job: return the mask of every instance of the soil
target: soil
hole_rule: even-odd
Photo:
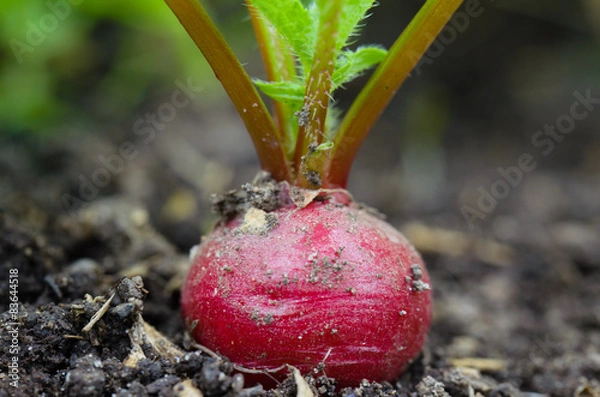
[[[19,180],[2,180],[7,194],[0,217],[0,288],[3,336],[0,347],[0,396],[64,395],[73,396],[129,395],[192,396],[293,396],[298,392],[347,397],[390,396],[600,396],[600,256],[598,218],[565,216],[534,235],[503,216],[491,233],[473,234],[436,226],[435,222],[393,221],[423,253],[431,275],[435,298],[435,315],[426,347],[404,375],[393,384],[364,382],[356,388],[338,389],[334,379],[326,378],[327,365],[307,375],[308,389],[292,376],[274,389],[265,390],[263,386],[244,382],[244,376],[234,371],[232,363],[196,346],[185,333],[178,305],[180,287],[188,266],[188,253],[180,248],[165,219],[153,212],[152,205],[134,199],[124,191],[107,193],[75,209],[68,207],[57,208],[55,202],[44,200],[38,189],[67,191],[74,178],[58,165],[64,178],[40,186],[19,184]],[[279,187],[263,177],[260,190],[249,185],[215,198],[214,207],[228,217],[247,203],[268,209]],[[82,154],[59,143],[20,161],[27,163],[40,156],[45,162],[59,151],[64,161]],[[44,177],[42,169],[31,168],[24,178]],[[206,217],[207,208],[194,211],[195,217]],[[580,186],[571,191],[590,193],[590,188]],[[18,373],[18,389],[9,384],[16,379]],[[25,144],[12,142],[15,149]],[[10,305],[13,296],[19,305]]]
[[[355,197],[387,215],[390,223],[401,230],[423,255],[430,274],[434,301],[432,328],[422,352],[397,382],[380,384],[368,382],[342,390],[321,372],[306,374],[306,383],[294,375],[271,391],[234,372],[232,363],[201,349],[186,336],[179,308],[180,287],[189,265],[189,252],[216,220],[209,196],[250,182],[259,169],[248,136],[229,105],[214,106],[200,98],[148,141],[133,133],[136,121],[171,97],[171,87],[145,103],[126,121],[113,121],[104,91],[90,83],[90,76],[71,76],[69,82],[56,84],[78,92],[74,106],[90,123],[68,120],[45,138],[14,135],[0,140],[0,396],[125,396],[306,397],[311,394],[333,397],[547,396],[600,397],[600,148],[598,107],[584,120],[577,119],[575,130],[535,146],[534,134],[568,114],[578,94],[599,97],[598,36],[587,31],[586,2],[549,2],[545,8],[531,2],[484,2],[484,13],[451,43],[444,42],[419,65],[363,147],[351,175],[350,190]],[[373,15],[364,42],[379,43],[381,30],[394,39],[402,18],[407,22],[421,2],[388,2],[388,10]],[[466,204],[475,209],[482,193],[502,179],[497,170],[523,165],[520,178],[513,176],[507,194],[467,221],[462,211]],[[248,187],[215,200],[216,209],[230,217],[248,197],[263,206],[276,205]],[[361,80],[339,95],[339,108],[346,109],[360,87]],[[91,81],[103,82],[106,76],[97,75]],[[93,102],[103,111],[91,111]],[[174,74],[170,81],[187,77]],[[143,41],[156,44],[154,36]]]

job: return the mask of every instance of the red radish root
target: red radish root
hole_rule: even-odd
[[[394,381],[421,349],[431,319],[431,296],[429,276],[419,255],[402,234],[368,210],[354,202],[345,190],[325,191],[310,191],[291,186],[287,183],[266,182],[260,186],[247,185],[244,192],[228,195],[216,204],[230,218],[223,221],[205,238],[193,256],[193,263],[182,290],[182,310],[188,329],[198,342],[227,357],[234,363],[249,368],[270,369],[289,363],[304,373],[314,370],[325,358],[324,373],[338,380],[340,386],[356,386],[364,378],[377,381]]]

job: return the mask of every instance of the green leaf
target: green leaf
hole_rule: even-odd
[[[343,49],[351,36],[357,32],[357,26],[374,3],[374,0],[247,0],[289,46],[299,65],[298,72],[293,81],[269,81],[255,80],[255,83],[262,92],[283,106],[285,111],[279,112],[288,116],[281,118],[291,123],[285,134],[289,139],[290,145],[296,146],[296,157],[301,158],[297,153],[303,153],[312,140],[305,136],[305,130],[315,134],[318,142],[324,137],[333,136],[338,119],[336,111],[329,115],[327,108],[331,106],[329,99],[335,89],[357,77],[367,69],[379,63],[386,55],[386,50],[373,46],[361,47],[353,51]],[[300,112],[312,115],[306,122],[303,118],[296,120],[290,116]],[[280,80],[271,76],[269,80]],[[331,76],[330,80],[321,77]]]
[[[255,79],[254,82],[261,90],[266,95],[274,99],[288,104],[292,107],[299,104],[298,108],[300,107],[304,99],[305,89],[303,84],[299,83],[281,81],[277,82],[268,82],[263,80]]]
[[[306,74],[308,74],[315,49],[317,27],[309,13],[300,0],[251,0],[251,4],[258,9],[261,14],[268,20],[288,43],[298,58]]]
[[[336,48],[338,50],[342,49],[347,43],[349,38],[357,33],[357,26],[364,17],[367,12],[373,5],[375,1],[373,0],[346,0],[343,9],[343,11],[339,26],[339,34],[337,39]]]
[[[361,75],[366,70],[380,63],[387,54],[387,50],[376,46],[363,46],[353,51],[344,51],[340,58],[338,60],[332,78],[334,90],[341,85],[348,82]]]

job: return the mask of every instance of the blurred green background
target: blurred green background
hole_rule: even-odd
[[[23,214],[22,202],[33,202],[49,215],[69,212],[63,198],[67,194],[77,197],[83,181],[103,166],[99,156],[110,157],[125,142],[133,142],[140,153],[82,205],[88,205],[104,197],[115,196],[144,203],[161,231],[182,248],[197,242],[200,230],[210,224],[207,195],[249,180],[257,170],[257,161],[242,125],[203,58],[162,0],[19,0],[0,0],[0,207]],[[476,201],[477,186],[488,186],[497,178],[496,167],[514,165],[519,155],[530,150],[532,134],[570,109],[574,92],[590,90],[600,98],[600,1],[474,0],[469,3],[481,12],[467,20],[464,29],[449,31],[401,89],[365,144],[354,167],[350,187],[357,197],[387,213],[392,219],[423,218],[444,226],[464,229],[460,206]],[[563,185],[549,186],[544,180],[556,178],[557,172],[567,179],[597,182],[600,166],[600,108],[578,124],[575,133],[569,135],[551,156],[540,158],[540,170],[481,225],[491,227],[496,214],[520,212],[530,217],[528,200],[539,204]],[[245,8],[241,0],[202,1],[252,76],[261,77],[263,72]],[[414,0],[382,0],[369,19],[358,43],[380,43],[389,47],[423,2]],[[178,82],[192,81],[203,89],[190,105],[178,110],[177,117],[146,143],[133,127],[171,99]],[[336,98],[341,109],[347,108],[367,77],[349,84]],[[574,208],[573,200],[556,211],[556,204],[551,205],[553,216],[563,216]],[[584,212],[598,211],[591,200]]]
[[[150,96],[171,85],[176,76],[188,75],[202,81],[209,100],[213,98],[212,91],[216,83],[211,77],[208,67],[187,35],[162,1],[133,0],[124,2],[120,1],[62,0],[40,1],[36,0],[10,1],[3,0],[0,4],[0,85],[0,128],[3,133],[14,134],[22,133],[47,134],[69,121],[108,120],[118,122],[131,117],[131,113]],[[248,28],[243,22],[245,9],[235,1],[220,1],[218,12],[208,1],[206,6],[240,49],[251,49]]]

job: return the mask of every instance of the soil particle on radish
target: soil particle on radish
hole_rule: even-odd
[[[260,171],[252,183],[242,185],[241,189],[233,189],[224,194],[214,194],[211,196],[212,202],[212,209],[224,219],[227,220],[236,216],[237,214],[246,212],[248,209],[253,208],[267,212],[270,212],[284,204],[280,200],[280,185],[266,172]]]
[[[278,220],[276,214],[268,213],[255,207],[250,207],[245,213],[243,221],[239,227],[233,231],[235,233],[265,235],[277,225]]]
[[[314,187],[321,187],[322,185],[322,180],[320,176],[319,172],[310,170],[305,172],[305,176],[307,181]]]
[[[420,265],[415,263],[416,264],[412,264],[410,269],[412,274],[412,289],[417,292],[427,291],[431,289],[430,285],[422,280],[423,276],[423,272]]]

